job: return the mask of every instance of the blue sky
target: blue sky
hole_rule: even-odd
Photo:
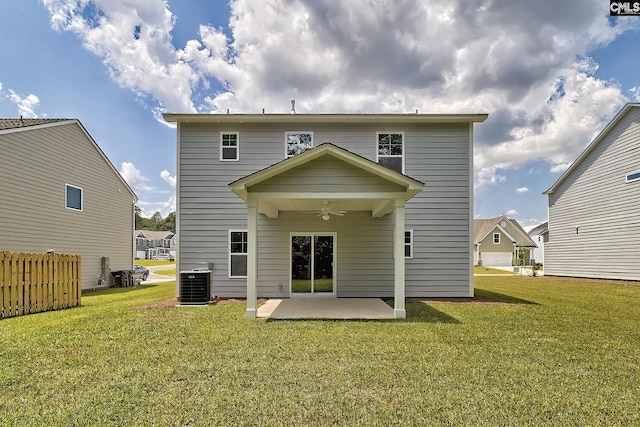
[[[175,208],[175,130],[162,121],[161,112],[225,112],[227,108],[237,113],[288,112],[290,98],[295,98],[298,113],[357,112],[489,113],[490,119],[476,126],[475,216],[485,218],[506,214],[529,227],[547,219],[546,197],[541,195],[626,102],[640,102],[640,17],[609,18],[607,0],[561,1],[556,0],[499,2],[486,0],[417,2],[406,0],[273,0],[228,2],[215,0],[1,0],[0,9],[0,117],[77,117],[138,194],[142,210],[148,216],[159,210],[163,216]]]

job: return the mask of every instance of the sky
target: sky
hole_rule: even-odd
[[[139,197],[138,205],[146,217],[159,210],[163,217],[175,209],[176,130],[162,119],[162,113],[227,113],[288,113],[295,97],[297,113],[473,113],[488,113],[490,118],[475,127],[475,218],[489,218],[505,214],[528,228],[547,220],[547,197],[542,195],[627,102],[640,102],[640,16],[609,17],[609,0],[440,0],[436,1],[400,0],[29,0],[0,0],[0,117],[57,117],[78,118]]]

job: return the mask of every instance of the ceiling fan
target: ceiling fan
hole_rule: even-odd
[[[342,216],[348,211],[342,210],[334,210],[327,206],[323,206],[319,211],[315,211],[303,212],[306,214],[317,214],[317,216],[322,218],[325,221],[329,220],[331,216],[331,215]],[[328,202],[324,202],[325,205],[328,205]]]

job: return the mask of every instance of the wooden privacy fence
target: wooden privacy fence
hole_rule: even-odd
[[[81,301],[80,268],[80,256],[49,253],[45,254],[37,254],[0,252],[0,318],[12,317],[34,313],[73,307],[80,305]]]

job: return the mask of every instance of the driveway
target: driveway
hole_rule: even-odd
[[[175,280],[175,274],[171,275],[161,275],[154,273],[157,271],[164,270],[175,269],[175,264],[168,264],[164,265],[152,266],[147,267],[150,273],[146,281],[140,282],[143,283],[166,282],[167,281]]]

